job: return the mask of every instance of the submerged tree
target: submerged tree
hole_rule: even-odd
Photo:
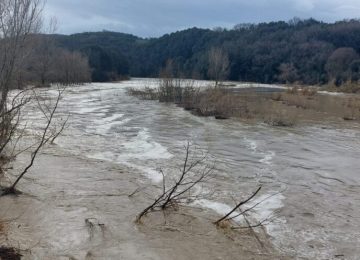
[[[180,170],[180,174],[173,180],[169,180],[165,175],[162,170],[160,171],[163,176],[162,190],[159,196],[136,217],[136,222],[140,223],[142,218],[149,213],[154,211],[165,210],[180,204],[185,204],[200,197],[202,195],[194,192],[202,183],[207,182],[212,176],[215,167],[206,163],[207,155],[202,153],[198,154],[190,149],[192,144],[188,143],[185,147],[185,158]]]
[[[209,67],[208,68],[208,75],[211,79],[215,80],[215,86],[217,87],[220,81],[225,80],[227,77],[229,73],[229,59],[228,55],[223,49],[219,48],[212,48],[209,53],[208,56]]]
[[[16,158],[21,152],[30,152],[30,161],[23,171],[21,171],[16,179],[9,187],[5,189],[1,195],[12,194],[16,192],[15,188],[19,182],[25,175],[32,166],[40,150],[48,143],[53,141],[64,128],[65,120],[59,125],[54,124],[55,116],[58,106],[65,88],[58,84],[58,91],[55,102],[51,102],[51,98],[38,93],[40,91],[34,89],[26,85],[36,77],[34,71],[27,71],[31,74],[30,76],[23,74],[27,69],[25,65],[30,63],[31,59],[31,50],[36,44],[36,38],[41,28],[41,18],[42,4],[41,0],[2,0],[0,3],[0,90],[1,94],[0,103],[0,156],[2,160],[1,168],[12,159]],[[63,53],[56,52],[61,55],[61,62],[56,61],[60,70],[56,72],[62,77],[56,81],[65,85],[85,80],[89,78],[87,60],[79,54],[67,51]],[[28,147],[23,148],[20,144],[22,139],[27,128],[27,124],[22,117],[23,111],[31,108],[33,112],[39,111],[42,115],[45,121],[39,138],[33,138],[33,143]],[[46,83],[49,75],[48,71],[54,61],[55,53],[51,48],[45,50],[41,47],[43,54],[39,71],[40,79],[41,83]],[[24,91],[9,91],[19,86],[19,82],[27,87]]]
[[[0,15],[1,19],[0,26],[0,90],[1,94],[0,101],[0,122],[1,130],[0,139],[1,149],[1,157],[6,157],[4,153],[7,145],[10,141],[15,132],[18,120],[14,125],[13,120],[18,118],[18,112],[21,106],[28,101],[22,98],[19,103],[14,101],[9,103],[9,92],[19,78],[19,72],[26,56],[27,56],[30,38],[29,34],[39,32],[41,21],[40,17],[41,7],[41,2],[38,0],[2,0],[0,3]]]

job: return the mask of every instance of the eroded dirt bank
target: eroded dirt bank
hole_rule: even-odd
[[[260,230],[255,234],[249,229],[238,231],[226,231],[217,229],[211,222],[218,216],[207,210],[192,208],[180,208],[176,211],[153,214],[145,218],[143,225],[135,225],[134,219],[141,209],[146,206],[155,190],[153,185],[133,169],[110,163],[67,156],[53,146],[40,156],[35,166],[19,187],[24,193],[17,197],[0,197],[0,218],[4,220],[12,220],[6,223],[4,232],[0,237],[0,244],[20,248],[25,259],[288,259],[274,250],[264,232]],[[127,196],[140,187],[149,187],[131,197]],[[24,159],[20,158],[14,170],[21,165]]]

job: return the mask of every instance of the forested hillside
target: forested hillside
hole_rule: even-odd
[[[93,33],[84,33],[67,36],[61,35],[56,36],[57,44],[68,49],[79,51],[88,56],[90,65],[93,69],[92,77],[93,81],[104,81],[115,80],[121,75],[129,75],[135,77],[151,77],[158,76],[160,70],[170,58],[173,62],[173,67],[178,76],[209,79],[209,53],[212,48],[220,48],[228,57],[229,62],[226,78],[230,80],[236,80],[267,83],[284,83],[323,84],[330,81],[340,84],[346,81],[357,81],[360,76],[360,20],[343,21],[331,24],[320,22],[312,19],[306,20],[294,19],[288,22],[276,22],[256,24],[240,24],[229,30],[219,28],[212,30],[194,28],[165,35],[159,38],[145,39],[126,34],[105,31]]]

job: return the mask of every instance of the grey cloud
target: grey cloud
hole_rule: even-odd
[[[360,0],[236,0],[119,0],[48,0],[45,9],[46,17],[57,16],[59,23],[59,33],[71,33],[87,31],[96,31],[104,29],[124,32],[147,37],[158,36],[170,32],[194,26],[209,28],[217,26],[232,26],[238,23],[247,22],[255,23],[290,19],[295,16],[306,18],[312,17],[317,19],[331,22],[337,20],[356,17],[360,12]]]

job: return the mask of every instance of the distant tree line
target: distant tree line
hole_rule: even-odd
[[[160,71],[166,64],[168,60],[172,60],[173,66],[177,71],[176,75],[180,75],[188,78],[215,79],[216,75],[213,68],[217,57],[227,61],[226,73],[222,73],[229,80],[235,80],[268,83],[324,84],[330,82],[340,85],[347,81],[358,81],[360,77],[360,20],[348,20],[329,24],[311,19],[303,20],[295,18],[287,22],[277,22],[254,24],[239,24],[230,30],[218,28],[212,30],[194,28],[165,35],[159,38],[144,39],[132,35],[105,31],[101,32],[76,34],[68,36],[60,35],[55,36],[57,46],[73,51],[78,51],[87,57],[92,70],[92,81],[109,81],[118,79],[126,74],[135,77],[157,77]]]
[[[30,36],[27,45],[27,52],[17,70],[16,83],[14,87],[21,88],[28,85],[47,86],[52,83],[57,83],[66,85],[87,82],[91,82],[91,71],[87,56],[79,52],[69,50],[64,48],[58,47],[52,37],[44,37],[43,35],[35,34]]]

